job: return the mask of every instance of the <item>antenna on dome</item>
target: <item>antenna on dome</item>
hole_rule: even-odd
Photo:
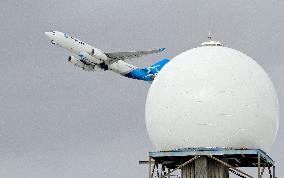
[[[208,40],[211,41],[212,39],[212,22],[211,15],[208,20],[208,26],[210,30],[208,32]]]
[[[209,31],[208,36],[208,41],[203,42],[201,45],[202,46],[223,46],[221,42],[220,41],[216,41],[212,40],[212,33],[213,32]]]
[[[212,39],[212,32],[210,30],[208,33],[208,40],[211,41]]]

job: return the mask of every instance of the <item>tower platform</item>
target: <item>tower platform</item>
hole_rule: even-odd
[[[149,152],[149,156],[153,158],[157,163],[162,164],[172,169],[183,163],[184,161],[194,157],[195,156],[199,156],[204,155],[211,156],[211,155],[219,159],[227,159],[228,161],[227,163],[233,166],[238,167],[258,167],[258,155],[260,155],[260,164],[261,166],[265,165],[270,167],[274,165],[274,161],[263,151],[259,149],[234,149],[214,148],[191,148],[187,149],[182,149],[170,151]]]
[[[149,164],[149,178],[153,177],[154,169],[159,169],[160,166],[162,172],[159,177],[168,177],[175,171],[183,167],[192,163],[196,160],[202,157],[206,157],[216,161],[227,167],[228,170],[241,177],[254,177],[238,169],[238,167],[257,167],[258,169],[257,174],[259,178],[264,174],[265,168],[268,168],[269,176],[275,178],[275,169],[274,162],[267,153],[260,149],[239,149],[217,148],[188,148],[186,149],[181,149],[169,151],[159,151],[149,152],[149,161],[139,161],[140,164]],[[168,170],[167,173],[163,170]]]

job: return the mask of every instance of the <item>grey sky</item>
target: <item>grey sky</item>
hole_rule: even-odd
[[[147,175],[146,167],[137,165],[138,160],[144,160],[152,147],[148,138],[144,122],[144,106],[149,84],[142,82],[128,79],[109,72],[88,73],[75,68],[66,62],[69,55],[66,51],[50,44],[43,32],[51,30],[64,31],[105,51],[135,50],[150,49],[156,47],[166,47],[168,52],[143,58],[132,62],[139,67],[149,65],[158,59],[166,57],[172,58],[183,51],[197,46],[206,39],[209,30],[213,31],[214,38],[220,40],[227,46],[241,51],[252,57],[268,72],[276,87],[281,105],[284,105],[284,86],[283,82],[284,70],[284,2],[279,0],[251,0],[215,1],[203,0],[157,1],[145,0],[141,1],[125,0],[84,0],[80,1],[48,0],[43,1],[29,0],[0,0],[0,6],[0,40],[0,52],[1,56],[0,71],[0,177],[10,178],[21,177],[35,178],[39,177],[56,178],[85,177],[121,178],[130,177],[143,178]],[[276,141],[270,154],[277,162],[278,177],[284,176],[284,124],[280,120],[280,127]],[[283,118],[284,112],[282,108],[280,115]]]

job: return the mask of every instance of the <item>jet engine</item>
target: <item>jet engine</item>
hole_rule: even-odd
[[[87,63],[95,65],[105,62],[101,59],[96,57],[85,52],[80,52],[78,56],[79,56],[79,60],[83,62],[85,61]]]
[[[84,63],[84,61],[82,61],[76,58],[77,57],[69,56],[68,59],[68,63],[74,64],[73,65],[78,67],[86,71],[93,71],[101,69],[101,68],[95,65],[92,65]]]

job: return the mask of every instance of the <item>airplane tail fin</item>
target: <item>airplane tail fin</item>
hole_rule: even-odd
[[[143,70],[149,74],[156,75],[157,75],[160,70],[170,61],[170,60],[166,58],[164,59],[163,59],[157,62],[150,66],[143,69],[141,70]]]

